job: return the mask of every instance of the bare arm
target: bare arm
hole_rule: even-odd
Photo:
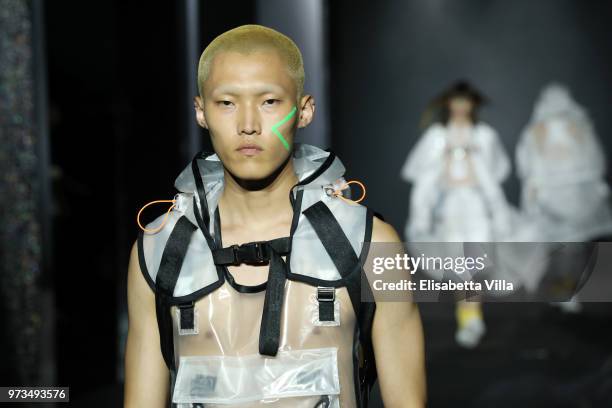
[[[409,302],[388,302],[378,301],[373,323],[372,335],[380,388],[385,407],[393,408],[400,407],[424,407],[426,399],[426,384],[424,358],[424,344],[422,327],[419,312],[416,304]],[[376,218],[374,218],[372,242],[402,242],[392,226]]]
[[[152,408],[162,408],[167,406],[169,382],[169,372],[162,357],[156,316],[154,292],[150,288],[142,275],[138,261],[137,247],[134,243],[131,252],[128,270],[128,311],[129,323],[125,359],[125,384],[124,407],[129,408],[147,407]]]

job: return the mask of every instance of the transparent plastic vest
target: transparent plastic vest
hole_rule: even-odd
[[[158,320],[162,350],[171,374],[172,407],[209,407],[222,406],[255,407],[365,407],[370,380],[366,381],[359,367],[372,360],[362,348],[374,312],[370,308],[369,319],[359,314],[361,267],[354,271],[339,271],[335,251],[326,247],[304,212],[312,206],[321,208],[321,202],[335,219],[356,259],[363,260],[366,255],[361,246],[371,239],[372,213],[367,207],[335,197],[329,193],[343,181],[344,167],[335,154],[307,145],[296,145],[292,157],[294,168],[300,182],[291,192],[294,217],[282,295],[277,352],[274,356],[261,355],[260,332],[267,288],[245,292],[231,278],[226,267],[214,264],[213,253],[218,225],[217,201],[223,189],[223,167],[216,155],[200,153],[176,180],[177,195],[175,205],[162,228],[154,233],[140,232],[138,242],[140,267],[147,281],[156,294]],[[176,263],[177,276],[172,293],[164,298],[157,275],[161,263],[168,264]],[[164,251],[171,252],[170,241],[178,225],[189,228],[181,259],[162,259]],[[156,229],[163,221],[164,214],[147,225],[147,229]]]

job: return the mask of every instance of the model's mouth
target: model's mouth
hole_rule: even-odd
[[[258,154],[264,150],[259,146],[255,144],[245,144],[236,149],[239,152],[247,156],[253,156]]]

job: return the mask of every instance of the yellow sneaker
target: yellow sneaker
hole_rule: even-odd
[[[481,304],[475,302],[471,303],[465,302],[458,302],[456,308],[457,330],[455,334],[455,339],[458,344],[465,348],[473,348],[477,346],[486,332],[486,327],[483,318]]]

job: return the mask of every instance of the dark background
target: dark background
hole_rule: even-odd
[[[171,198],[174,194],[174,179],[190,159],[182,156],[179,146],[184,142],[182,116],[179,106],[183,47],[179,35],[184,22],[176,2],[61,1],[45,3],[50,118],[51,160],[54,170],[54,191],[53,282],[56,288],[57,318],[57,383],[71,385],[71,397],[77,402],[105,385],[112,393],[98,393],[84,404],[95,403],[114,407],[117,396],[116,381],[122,378],[126,319],[126,277],[129,252],[137,234],[136,213],[146,203],[153,200]],[[244,1],[240,7],[231,8],[209,1],[201,12],[202,42],[206,44],[223,31],[252,21],[254,5]]]
[[[49,98],[51,160],[53,167],[53,267],[45,277],[56,290],[56,348],[57,384],[70,385],[72,406],[119,406],[121,402],[125,332],[126,274],[129,250],[137,235],[136,212],[147,201],[172,197],[174,178],[189,160],[180,152],[185,126],[180,104],[183,43],[179,34],[184,24],[177,2],[125,2],[117,1],[46,1],[44,18]],[[420,133],[418,121],[428,100],[458,77],[472,80],[493,101],[482,113],[482,118],[498,130],[510,155],[541,87],[552,80],[565,82],[591,114],[609,157],[611,152],[609,111],[612,101],[610,2],[566,0],[516,1],[495,0],[359,1],[336,0],[325,2],[327,9],[330,146],[346,164],[348,178],[363,181],[367,187],[366,205],[383,214],[401,234],[407,215],[409,186],[399,180],[399,169]],[[458,349],[451,340],[454,329],[452,304],[421,304],[427,343],[428,381],[431,406],[501,406],[516,396],[515,406],[528,406],[524,401],[540,401],[529,392],[545,397],[570,387],[583,395],[600,395],[588,387],[610,354],[610,315],[607,305],[588,305],[583,316],[566,317],[541,304],[507,306],[498,304],[485,310],[490,332],[478,351],[468,352]],[[200,1],[201,51],[214,36],[238,25],[255,22],[256,1],[228,3]],[[514,177],[504,185],[510,200],[517,203],[519,185]],[[569,391],[563,401],[570,405],[584,400]],[[543,401],[531,406],[567,406]]]
[[[609,26],[612,4],[608,1],[494,1],[480,0],[458,1],[386,1],[376,2],[339,0],[330,2],[331,107],[332,145],[347,166],[352,177],[365,182],[368,189],[368,204],[377,210],[402,233],[407,216],[409,188],[399,177],[399,172],[410,149],[421,134],[419,127],[420,116],[429,100],[458,78],[465,78],[476,84],[492,102],[482,110],[481,119],[494,127],[499,133],[510,157],[514,160],[514,149],[520,133],[530,117],[535,99],[543,86],[552,81],[564,82],[573,93],[576,100],[590,112],[609,158],[612,153],[610,110],[612,103],[612,37]],[[504,185],[509,201],[518,203],[519,185],[514,175]]]

